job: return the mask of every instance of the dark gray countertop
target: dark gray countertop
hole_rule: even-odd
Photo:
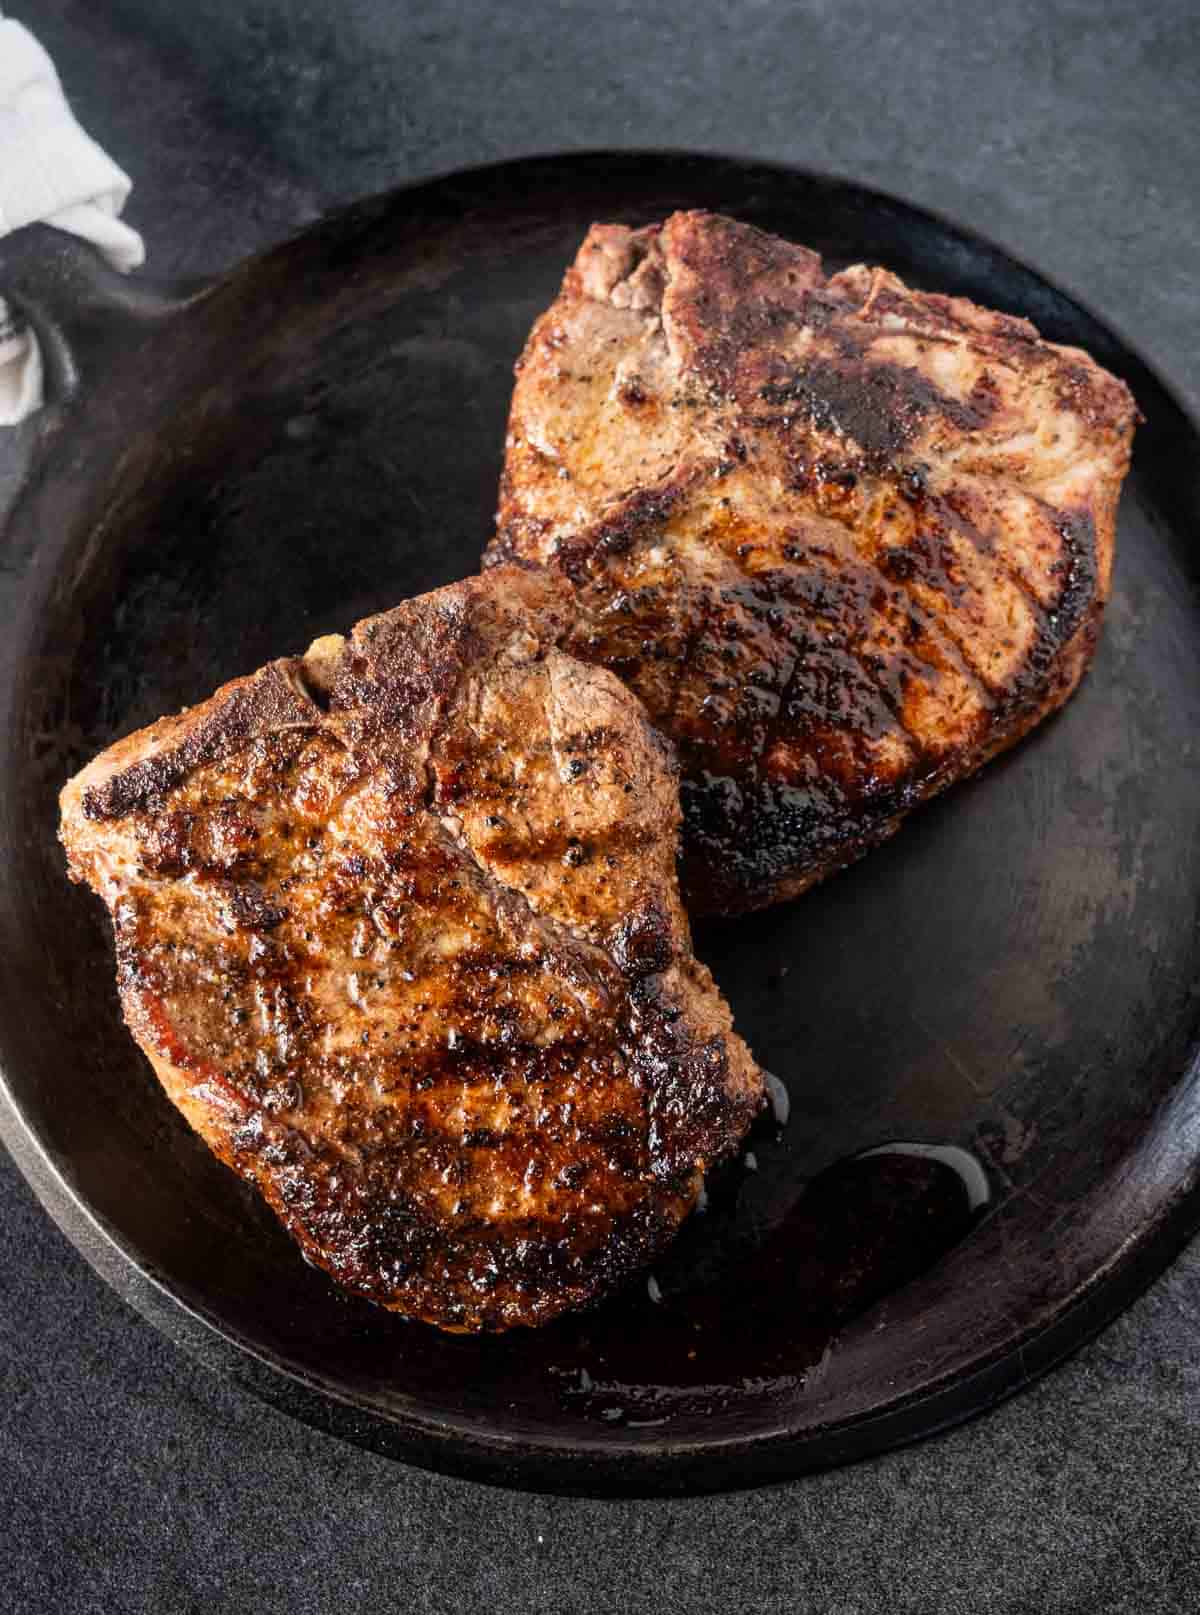
[[[411,1471],[308,1431],[207,1374],[122,1305],[53,1228],[6,1157],[0,1159],[0,1609],[25,1612],[464,1610],[485,1603],[499,1611],[701,1610],[863,1612],[1194,1611],[1200,1539],[1200,1243],[1098,1341],[1019,1398],[969,1427],[878,1461],[769,1490],[700,1500],[611,1504],[509,1494]],[[1200,397],[1196,270],[1200,247],[1200,14],[1188,3],[867,4],[627,0],[416,6],[380,0],[10,0],[52,52],[83,122],[137,178],[129,218],[145,232],[153,270],[166,276],[213,272],[342,201],[422,173],[521,151],[619,144],[672,144],[751,151],[860,177],[957,215],[1080,290],[1195,400]],[[0,502],[34,434],[0,434]]]

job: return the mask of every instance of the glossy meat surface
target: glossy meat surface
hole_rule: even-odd
[[[1126,388],[1081,351],[1045,343],[1029,323],[949,297],[912,291],[888,271],[857,266],[827,278],[816,254],[720,216],[684,212],[646,230],[593,226],[554,304],[536,323],[518,367],[496,534],[484,564],[523,558],[551,567],[575,586],[579,614],[564,644],[578,657],[616,670],[678,747],[683,771],[685,900],[697,911],[738,912],[795,895],[893,833],[912,806],[981,766],[1068,698],[1092,655],[1112,570],[1116,507],[1137,413]]]
[[[732,1151],[762,1102],[762,1081],[707,971],[694,959],[674,873],[679,811],[674,759],[617,679],[560,652],[566,590],[548,575],[510,567],[420,598],[224,687],[207,702],[118,742],[65,787],[61,830],[73,876],[94,887],[112,912],[124,1017],[175,1103],[221,1159],[257,1186],[309,1257],[345,1286],[385,1306],[457,1331],[537,1323],[606,1294],[662,1248],[694,1205],[705,1168]]]

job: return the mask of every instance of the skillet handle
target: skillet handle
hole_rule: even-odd
[[[94,246],[78,237],[44,224],[33,224],[0,239],[0,294],[24,315],[40,341],[43,359],[47,402],[58,403],[70,398],[112,345],[129,342],[191,301],[203,288],[203,282],[169,284],[130,278],[113,269]]]

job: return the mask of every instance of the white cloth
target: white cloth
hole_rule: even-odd
[[[51,59],[20,23],[0,17],[0,236],[39,220],[92,241],[119,270],[128,271],[144,262],[142,237],[119,219],[132,185],[128,177],[79,126],[70,110]],[[35,336],[0,300],[0,425],[12,425],[42,404],[42,364]]]

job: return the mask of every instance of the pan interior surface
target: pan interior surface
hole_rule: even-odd
[[[1160,382],[1091,314],[1003,253],[933,217],[855,186],[743,161],[632,154],[536,160],[455,176],[350,209],[232,275],[138,339],[93,393],[85,386],[24,497],[5,541],[13,555],[37,550],[7,666],[0,810],[0,1059],[17,1119],[6,1124],[18,1160],[38,1159],[42,1196],[90,1258],[172,1332],[301,1416],[399,1457],[524,1485],[634,1491],[741,1484],[878,1450],[973,1412],[1076,1343],[1161,1265],[1197,1218],[1200,838],[1194,832],[1200,681],[1195,430]],[[119,1020],[106,922],[94,898],[68,886],[55,836],[57,788],[111,740],[322,634],[477,569],[495,503],[513,361],[593,219],[643,223],[684,205],[715,208],[814,247],[834,262],[879,261],[914,283],[1028,315],[1050,339],[1080,344],[1129,382],[1145,415],[1121,509],[1114,594],[1096,661],[1075,699],[1016,750],[911,818],[897,839],[795,904],[697,930],[697,940],[758,1059],[787,1084],[791,1120],[752,1139],[753,1168],[729,1174],[657,1274],[596,1312],[502,1338],[450,1338],[343,1296],[307,1265],[254,1194],[215,1161],[167,1102]],[[928,1185],[901,1168],[828,1176],[862,1152],[895,1139],[958,1147],[983,1165],[990,1198],[969,1215],[940,1200],[930,1244]],[[848,1184],[876,1197],[869,1239]]]

